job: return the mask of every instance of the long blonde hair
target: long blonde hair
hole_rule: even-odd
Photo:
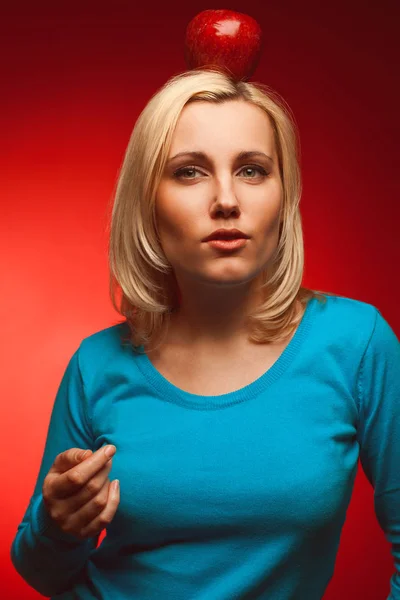
[[[114,307],[129,327],[128,341],[136,352],[143,345],[150,345],[161,338],[168,328],[170,314],[179,302],[179,293],[172,268],[166,258],[159,240],[155,215],[155,199],[158,186],[164,170],[176,124],[185,104],[197,101],[221,103],[231,100],[242,99],[263,109],[268,116],[272,125],[283,190],[283,218],[278,245],[266,268],[258,277],[261,287],[266,290],[265,300],[248,318],[250,340],[259,343],[279,341],[295,330],[302,316],[297,310],[297,299],[304,305],[314,296],[324,303],[329,292],[318,292],[301,286],[304,264],[304,246],[299,205],[302,189],[299,161],[300,148],[296,124],[290,108],[280,95],[263,83],[235,81],[218,70],[198,69],[180,73],[170,78],[151,98],[137,119],[128,144],[114,190],[109,236],[110,297]]]

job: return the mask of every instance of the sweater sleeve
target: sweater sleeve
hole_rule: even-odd
[[[390,580],[390,593],[386,600],[400,600],[400,344],[395,334],[378,309],[374,307],[376,312],[373,328],[361,362],[358,380],[358,398],[360,406],[360,416],[358,432],[358,439],[360,447],[360,459],[364,472],[374,489],[374,508],[378,522],[391,546],[395,570]]]
[[[43,501],[42,490],[43,482],[57,455],[66,450],[73,447],[92,449],[93,441],[84,384],[80,367],[79,347],[72,356],[67,366],[58,389],[51,414],[43,456],[34,491],[24,516],[18,527],[11,548],[11,560],[17,571],[30,586],[43,595],[50,596],[58,594],[68,589],[74,582],[79,573],[85,565],[91,551],[96,548],[98,536],[83,540],[62,531],[49,515]]]

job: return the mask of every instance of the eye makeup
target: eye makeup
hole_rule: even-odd
[[[188,166],[183,166],[177,169],[173,172],[173,177],[177,179],[188,180],[192,180],[196,178],[192,177],[184,177],[185,174],[192,172],[200,172],[202,171],[193,165],[186,165]],[[251,170],[254,172],[258,172],[259,177],[263,178],[267,177],[270,173],[263,167],[259,165],[245,165],[240,169],[239,173],[246,170]],[[259,178],[250,176],[248,177],[243,177],[246,179],[257,179]]]

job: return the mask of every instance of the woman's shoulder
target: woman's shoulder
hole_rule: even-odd
[[[324,292],[313,290],[316,295],[310,298],[309,301],[316,304],[321,312],[330,316],[340,316],[350,318],[358,317],[369,320],[374,317],[378,309],[374,304],[354,298],[328,292]]]
[[[316,332],[321,336],[327,336],[334,339],[341,339],[342,341],[351,345],[357,342],[363,344],[368,340],[375,326],[377,317],[380,313],[378,308],[372,303],[354,298],[325,292],[317,292],[322,295],[314,296],[309,299],[310,305],[309,307],[312,314]]]
[[[126,352],[129,330],[126,321],[123,321],[96,331],[82,338],[79,347],[79,351],[84,360],[99,362],[103,362],[124,354]]]

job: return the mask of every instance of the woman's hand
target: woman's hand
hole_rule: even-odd
[[[119,487],[116,486],[116,480],[111,483],[108,477],[112,464],[112,459],[104,453],[107,448],[113,448],[111,456],[116,452],[115,446],[106,446],[101,448],[94,453],[77,448],[71,448],[58,454],[43,483],[42,494],[47,511],[63,532],[76,535],[80,540],[98,535],[113,519],[120,501]]]

